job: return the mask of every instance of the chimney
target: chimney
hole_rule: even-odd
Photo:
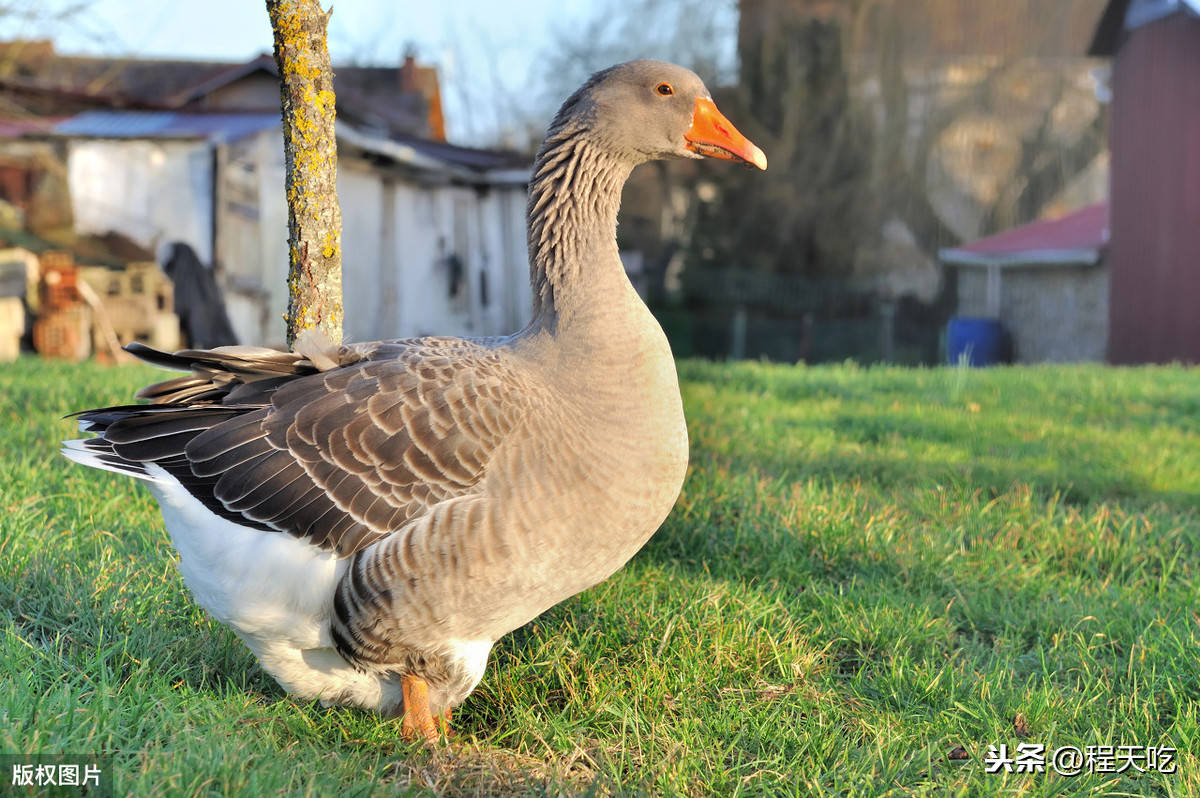
[[[446,141],[445,125],[441,104],[439,86],[435,70],[431,67],[422,67],[417,64],[415,47],[410,44],[406,48],[402,65],[398,69],[399,88],[402,93],[420,95],[426,105],[427,136],[436,141]]]
[[[401,91],[406,93],[419,92],[420,88],[418,80],[418,69],[415,56],[415,51],[411,43],[405,50],[403,63],[399,70],[399,87]]]

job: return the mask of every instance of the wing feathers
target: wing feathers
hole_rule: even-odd
[[[294,464],[294,460],[288,453],[276,450],[266,452],[224,472],[217,481],[212,492],[228,509],[239,510],[244,508],[237,506],[246,496],[265,483],[267,484],[279,474]]]
[[[220,458],[242,448],[266,435],[263,425],[265,410],[259,409],[246,412],[224,423],[213,425],[190,441],[185,451],[187,457],[197,468],[197,475],[204,476],[219,473],[241,461],[236,453],[231,459],[221,461]],[[244,458],[247,454],[258,450],[252,449],[239,457]],[[212,467],[203,465],[213,461]]]
[[[493,452],[524,416],[536,397],[500,352],[485,345],[454,339],[419,339],[301,355],[245,346],[163,353],[138,345],[129,347],[136,356],[161,366],[192,371],[189,375],[151,385],[138,394],[154,404],[106,408],[80,413],[81,426],[103,436],[105,451],[77,456],[95,466],[146,474],[145,464],[157,463],[215,513],[257,528],[281,530],[347,556],[429,511],[438,502],[477,491]]]
[[[243,513],[257,520],[270,523],[274,518],[254,511],[265,502],[272,501],[272,505],[276,504],[291,505],[304,499],[313,488],[312,484],[303,469],[293,461],[289,461],[284,467],[270,477],[263,479],[238,499],[224,501],[225,505],[231,510]]]

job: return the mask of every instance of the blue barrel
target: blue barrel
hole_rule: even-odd
[[[1000,321],[993,318],[954,317],[949,321],[947,329],[947,357],[950,365],[956,365],[964,358],[971,367],[983,367],[1007,361],[1006,333]]]

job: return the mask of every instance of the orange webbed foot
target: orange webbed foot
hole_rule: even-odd
[[[412,674],[402,676],[401,685],[404,709],[401,731],[401,738],[407,742],[424,741],[428,743],[436,743],[439,737],[438,731],[429,706],[428,685],[424,679]]]

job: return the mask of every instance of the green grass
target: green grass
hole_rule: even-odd
[[[676,511],[642,553],[614,578],[551,611],[498,644],[482,684],[457,714],[457,740],[433,750],[401,744],[396,720],[290,700],[259,668],[237,639],[190,603],[152,499],[131,481],[70,465],[54,452],[72,427],[58,417],[72,409],[121,401],[155,375],[150,369],[51,365],[28,359],[0,370],[0,608],[3,612],[0,752],[112,753],[118,794],[391,795],[407,790],[453,794],[968,794],[1200,795],[1200,418],[1200,371],[1194,369],[1016,368],[986,371],[680,364],[693,447],[691,470]],[[1178,773],[987,775],[981,761],[990,744],[1159,745],[1178,748]],[[948,758],[961,745],[970,759]]]

